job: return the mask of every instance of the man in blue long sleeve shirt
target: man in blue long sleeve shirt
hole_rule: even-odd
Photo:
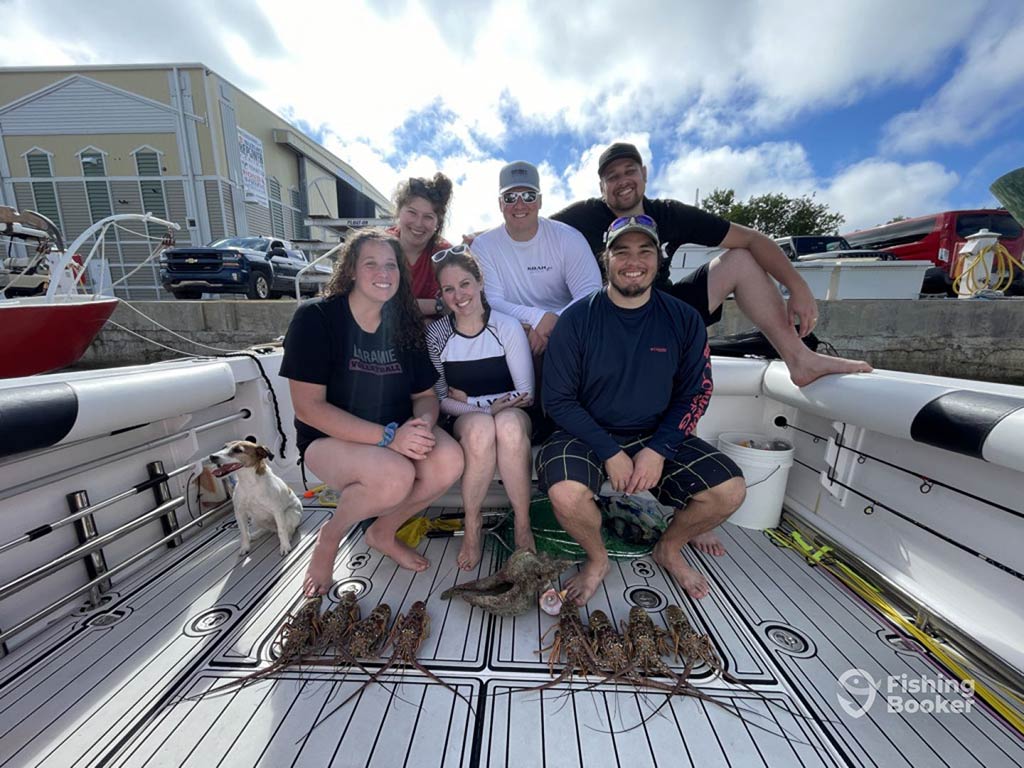
[[[711,397],[712,381],[706,330],[699,313],[681,301],[653,288],[661,248],[653,219],[643,215],[616,219],[608,229],[604,256],[609,286],[565,309],[548,342],[542,403],[560,429],[543,445],[536,462],[540,488],[547,491],[559,523],[587,552],[587,562],[567,586],[569,597],[581,606],[589,600],[609,570],[608,555],[601,538],[601,514],[593,498],[607,476],[615,490],[631,494],[650,489],[662,504],[673,506],[677,513],[654,549],[654,557],[692,597],[701,598],[709,592],[706,577],[688,565],[680,550],[693,538],[717,526],[738,508],[746,494],[742,473],[733,461],[692,434]]]

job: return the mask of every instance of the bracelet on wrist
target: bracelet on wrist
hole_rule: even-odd
[[[383,438],[376,444],[380,447],[387,447],[392,443],[395,437],[398,426],[397,422],[391,422],[383,427]]]

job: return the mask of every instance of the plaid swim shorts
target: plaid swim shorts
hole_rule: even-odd
[[[742,472],[733,460],[705,441],[695,436],[689,436],[674,456],[665,459],[662,477],[650,491],[661,504],[677,509],[683,509],[693,495],[721,484],[734,477],[743,477]],[[597,494],[607,475],[603,463],[587,444],[560,428],[543,445],[536,458],[536,469],[540,491],[546,493],[551,486],[563,480],[573,480],[583,484]],[[650,441],[653,435],[635,435],[615,438],[626,453],[632,458]]]

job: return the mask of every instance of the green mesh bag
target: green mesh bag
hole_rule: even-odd
[[[610,557],[620,559],[631,559],[650,554],[655,543],[667,526],[664,516],[655,505],[645,504],[631,497],[599,497],[598,504],[602,512],[602,539]],[[548,497],[544,495],[537,495],[531,500],[530,511],[531,525],[538,552],[544,552],[553,556],[584,559],[586,555],[583,550],[558,522]],[[494,531],[509,550],[514,549],[514,522],[511,515]]]

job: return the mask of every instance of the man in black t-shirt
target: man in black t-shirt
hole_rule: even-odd
[[[777,245],[764,234],[677,201],[644,197],[648,172],[635,145],[615,142],[600,155],[598,171],[602,196],[573,204],[549,217],[570,225],[582,232],[596,257],[604,250],[603,235],[616,218],[646,214],[654,219],[668,256],[660,266],[657,286],[696,308],[709,326],[720,319],[722,303],[733,293],[742,312],[758,326],[786,362],[793,382],[801,387],[826,374],[868,372],[873,368],[865,362],[821,355],[812,351],[800,340],[817,325],[818,311],[812,292]],[[730,249],[674,285],[668,279],[671,256],[680,245],[691,243]],[[770,275],[789,290],[789,302],[784,302]],[[799,323],[799,334],[793,326]]]

